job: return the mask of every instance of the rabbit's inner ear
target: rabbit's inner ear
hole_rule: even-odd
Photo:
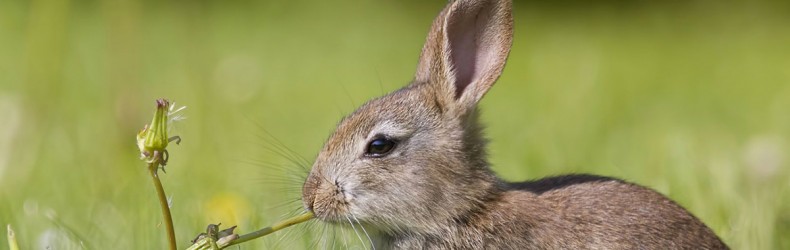
[[[509,0],[469,1],[461,0],[453,3],[446,15],[444,29],[445,47],[443,52],[450,61],[444,64],[452,67],[444,72],[450,72],[453,85],[455,97],[463,105],[467,106],[476,104],[494,83],[502,72],[512,43],[512,26],[511,5]]]
[[[479,51],[478,46],[482,45],[477,44],[477,39],[478,25],[486,20],[477,20],[489,18],[485,14],[481,15],[471,15],[467,13],[458,13],[465,10],[457,10],[448,15],[446,21],[445,36],[447,39],[446,50],[449,50],[450,60],[448,65],[451,66],[450,73],[453,74],[453,83],[455,90],[455,99],[459,98],[467,86],[475,79],[475,75],[481,71],[480,67],[485,65],[485,63],[477,63]],[[478,58],[484,61],[485,58]]]

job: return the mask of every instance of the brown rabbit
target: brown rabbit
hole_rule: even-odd
[[[477,116],[477,103],[502,73],[512,42],[511,2],[507,0],[459,0],[450,2],[434,21],[421,55],[414,81],[404,88],[368,102],[342,120],[317,157],[312,170],[303,187],[303,205],[321,220],[332,223],[360,223],[371,233],[375,248],[420,249],[727,249],[726,245],[704,224],[679,205],[653,190],[617,179],[590,175],[569,175],[519,183],[508,183],[498,178],[490,169],[486,156],[486,143]]]

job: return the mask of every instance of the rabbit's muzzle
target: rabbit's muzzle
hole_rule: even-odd
[[[331,180],[312,172],[305,182],[303,188],[303,192],[302,199],[306,210],[313,211],[317,218],[326,221],[343,221],[339,218],[344,218],[348,210],[348,202],[346,199],[346,193],[340,182]]]

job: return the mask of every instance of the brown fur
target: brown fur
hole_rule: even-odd
[[[494,83],[504,68],[512,40],[511,2],[505,0],[451,1],[433,23],[421,55],[414,81],[402,89],[368,102],[340,122],[334,134],[328,139],[303,187],[303,202],[319,219],[332,223],[351,223],[363,225],[372,233],[377,248],[419,249],[727,249],[726,245],[704,224],[677,204],[653,190],[616,179],[589,175],[568,175],[520,183],[507,183],[499,179],[489,168],[482,129],[477,120],[477,103]],[[370,140],[383,135],[396,140],[397,146],[385,157],[370,157],[363,154]]]

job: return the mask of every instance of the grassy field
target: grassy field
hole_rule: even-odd
[[[155,98],[166,97],[188,107],[184,112],[188,119],[176,125],[175,133],[183,137],[183,144],[170,147],[171,161],[162,179],[171,200],[180,247],[209,224],[238,225],[241,232],[252,231],[299,211],[300,184],[307,171],[271,149],[285,146],[310,161],[341,117],[369,98],[395,89],[410,81],[428,26],[445,1],[121,1],[11,1],[0,1],[0,225],[12,224],[23,248],[157,249],[165,246],[164,228],[154,191],[134,143],[135,133],[151,119]],[[509,181],[580,172],[615,176],[646,185],[672,197],[708,224],[734,249],[790,249],[790,28],[790,4],[782,1],[668,1],[657,5],[642,1],[563,1],[548,3],[517,1],[515,43],[503,76],[481,104],[488,130],[493,168]],[[365,248],[352,231],[315,222],[241,246],[245,249],[276,248]]]

